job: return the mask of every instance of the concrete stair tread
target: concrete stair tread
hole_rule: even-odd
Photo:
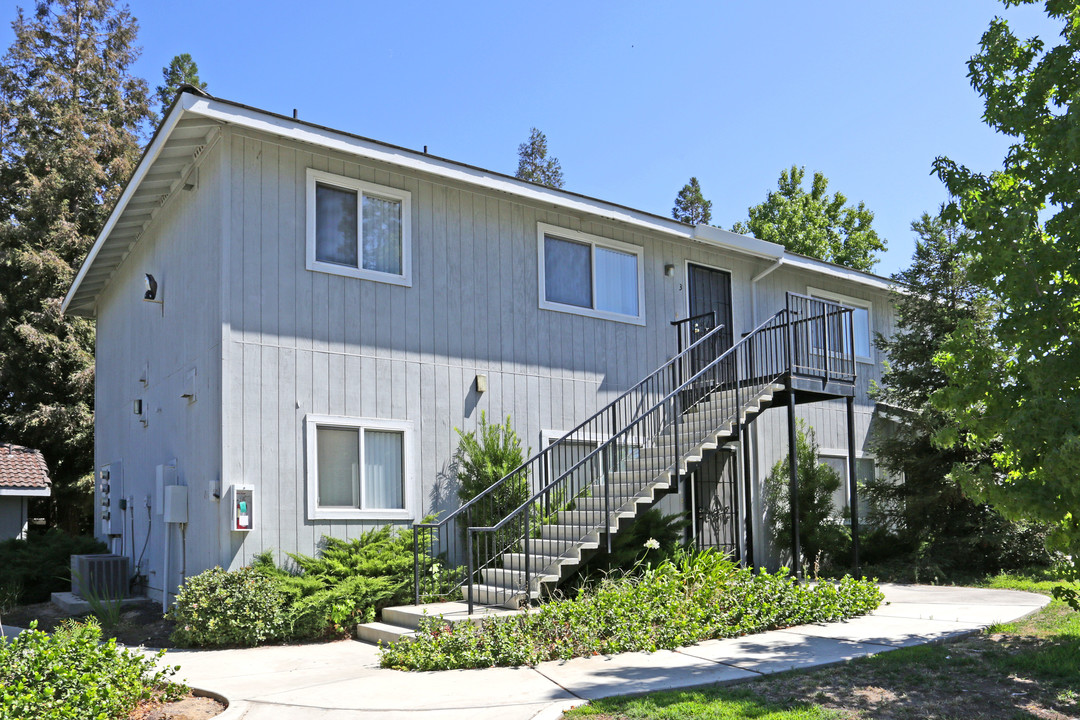
[[[383,622],[372,622],[358,625],[356,629],[356,635],[359,640],[374,644],[381,642],[393,642],[403,637],[414,638],[415,634],[414,630],[404,627]]]

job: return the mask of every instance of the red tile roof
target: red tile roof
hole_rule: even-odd
[[[22,446],[4,443],[0,443],[0,488],[37,489],[46,489],[51,486],[46,463],[40,451]]]

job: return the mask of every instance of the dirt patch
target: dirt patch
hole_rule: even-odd
[[[1003,661],[1007,655],[1038,653],[1048,641],[1042,639],[982,635],[944,644],[903,649],[817,671],[784,673],[759,679],[745,686],[764,699],[784,704],[807,702],[836,711],[845,720],[870,717],[881,720],[914,720],[919,719],[982,720],[992,718],[1041,718],[1045,720],[1075,720],[1080,710],[1077,694],[1067,683],[1045,678],[1036,679],[1014,672],[1003,671]]]
[[[171,648],[175,646],[168,638],[175,624],[163,617],[160,604],[148,600],[124,606],[117,625],[111,628],[102,627],[102,638],[115,638],[120,643],[132,647],[140,645],[153,648]],[[50,602],[18,606],[0,617],[0,621],[6,626],[27,628],[34,619],[38,622],[38,629],[50,632],[67,619],[84,620],[88,615],[69,615]]]
[[[132,714],[128,720],[207,720],[223,712],[227,708],[224,704],[212,698],[190,694],[175,702],[164,704],[154,700],[142,704]]]

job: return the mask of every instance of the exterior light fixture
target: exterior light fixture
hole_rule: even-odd
[[[154,276],[146,272],[145,277],[145,290],[143,299],[149,301],[156,301],[158,288],[158,284]]]
[[[675,273],[675,264],[665,264],[664,269],[664,273],[666,277],[674,277]]]

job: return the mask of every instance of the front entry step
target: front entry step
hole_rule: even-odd
[[[392,607],[384,608],[382,612],[382,621],[362,624],[356,626],[356,636],[358,640],[373,644],[393,642],[403,637],[410,638],[415,637],[415,631],[424,617],[441,618],[448,625],[464,622],[480,623],[486,618],[519,614],[524,611],[481,605],[474,605],[473,614],[469,615],[467,602],[443,602],[429,604]]]

